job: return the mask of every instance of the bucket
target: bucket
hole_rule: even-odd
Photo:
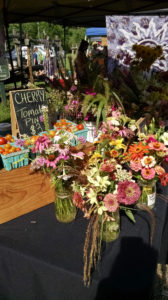
[[[96,126],[95,122],[91,122],[91,121],[89,122],[85,122],[86,124],[87,129],[88,127],[87,137],[87,141],[93,143],[95,140],[95,136]]]
[[[11,124],[9,123],[0,123],[0,136],[5,136],[7,134],[11,134]]]

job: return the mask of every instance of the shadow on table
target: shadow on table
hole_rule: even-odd
[[[141,238],[135,237],[124,237],[121,241],[121,245],[120,252],[111,270],[109,277],[102,280],[99,284],[95,300],[127,300],[125,299],[134,300],[144,300],[153,299],[152,295],[153,291],[153,283],[155,275],[158,255],[157,251],[148,245],[143,242]]]

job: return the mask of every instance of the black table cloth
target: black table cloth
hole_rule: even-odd
[[[101,260],[98,265],[97,269],[93,274],[93,279],[90,287],[84,287],[82,279],[83,275],[83,248],[88,221],[82,217],[81,213],[78,213],[76,220],[68,224],[58,223],[55,217],[54,203],[33,212],[1,225],[0,226],[0,300],[82,300],[129,299],[140,300],[150,299],[152,292],[152,285],[158,261],[165,263],[168,246],[167,221],[167,203],[157,195],[156,205],[153,210],[155,214],[156,224],[152,248],[150,245],[150,220],[149,215],[145,212],[139,211],[135,213],[136,224],[133,224],[123,213],[121,217],[121,229],[120,236],[116,241],[107,244],[103,243],[102,248]],[[164,188],[161,192],[168,195],[168,189]]]

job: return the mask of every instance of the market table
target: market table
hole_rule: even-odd
[[[121,219],[121,228],[120,237],[114,242],[107,244],[103,243],[102,250],[101,260],[96,270],[93,274],[93,279],[90,287],[84,287],[82,280],[83,262],[83,248],[88,221],[82,217],[81,213],[78,213],[76,220],[68,224],[59,223],[55,217],[54,203],[52,203],[0,225],[0,299],[5,300],[71,300],[128,299],[139,300],[150,299],[152,291],[152,286],[157,264],[160,255],[163,264],[166,257],[166,252],[168,248],[168,239],[164,229],[167,228],[167,203],[157,196],[156,206],[153,210],[156,217],[156,225],[152,248],[149,243],[150,235],[150,226],[149,217],[146,212],[139,211],[135,213],[136,224],[133,224],[126,216],[122,214]],[[160,192],[166,195],[168,192],[168,188],[163,188]]]

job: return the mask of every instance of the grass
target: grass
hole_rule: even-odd
[[[0,103],[0,123],[2,123],[9,122],[9,124],[11,120],[10,111],[10,105],[8,100],[6,104],[4,103]]]

